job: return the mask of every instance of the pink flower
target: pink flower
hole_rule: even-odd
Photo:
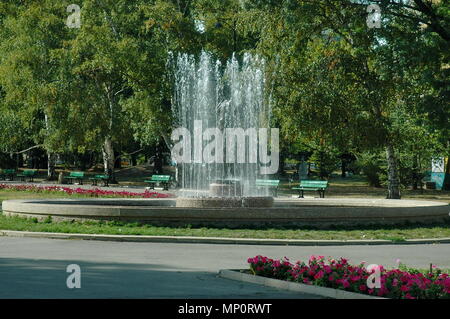
[[[318,272],[314,277],[315,280],[320,279],[324,277],[324,273],[322,270]]]
[[[398,283],[398,279],[394,278],[392,282],[392,286],[395,287],[397,287]]]
[[[348,279],[347,281],[346,279],[342,281],[342,284],[344,288],[348,288],[350,285],[348,281]]]

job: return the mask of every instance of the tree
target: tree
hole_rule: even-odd
[[[61,140],[62,136],[56,138],[53,128],[55,124],[51,111],[60,103],[59,96],[58,71],[59,65],[52,55],[54,50],[60,48],[66,33],[62,17],[63,13],[61,4],[56,5],[51,1],[31,1],[25,5],[12,1],[2,7],[7,13],[2,19],[2,25],[0,51],[1,58],[0,63],[0,82],[5,92],[4,105],[8,105],[9,109],[15,113],[13,117],[18,130],[22,127],[31,135],[31,139],[36,144],[44,147],[48,155],[48,179],[55,178],[54,165],[54,145],[47,143],[50,138]],[[15,134],[20,140],[25,141],[30,139],[23,138],[23,134]],[[16,142],[16,146],[24,143]]]
[[[309,140],[318,134],[349,150],[385,148],[388,176],[388,198],[400,198],[397,147],[403,142],[396,133],[392,117],[407,99],[409,85],[413,84],[416,91],[429,94],[429,81],[424,80],[413,82],[424,67],[435,74],[436,67],[441,66],[442,57],[429,62],[425,55],[431,53],[431,47],[439,49],[441,56],[445,56],[442,42],[435,39],[435,33],[430,34],[413,19],[407,19],[397,14],[388,15],[386,19],[389,25],[381,29],[368,29],[366,23],[366,1],[364,5],[339,1],[315,1],[300,0],[277,3],[270,1],[248,1],[252,7],[271,14],[260,13],[264,25],[249,25],[251,29],[264,29],[258,47],[271,61],[277,71],[275,79],[275,90],[277,113],[290,133],[299,133]],[[414,56],[416,47],[411,48],[411,41],[426,49],[416,61],[410,62],[407,57]],[[419,103],[407,103],[407,115],[414,115]],[[430,41],[435,42],[433,46],[427,45]],[[445,36],[439,33],[440,37],[445,40]],[[409,42],[409,49],[404,45]],[[402,67],[397,69],[399,62]]]

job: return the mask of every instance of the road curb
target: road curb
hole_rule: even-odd
[[[385,298],[379,297],[356,293],[342,290],[298,283],[259,276],[257,276],[242,272],[242,270],[228,270],[224,269],[219,271],[219,277],[238,281],[251,283],[294,292],[304,293],[323,297],[337,299],[387,299]]]
[[[62,233],[42,232],[14,231],[10,230],[0,230],[0,236],[15,237],[40,238],[57,239],[97,240],[102,241],[136,242],[163,243],[192,243],[215,244],[263,245],[288,246],[335,246],[358,245],[396,245],[419,244],[429,244],[450,243],[450,238],[422,239],[411,239],[399,242],[387,240],[300,240],[276,239],[231,238],[209,237],[175,236],[155,236],[133,235],[117,235],[95,234]]]

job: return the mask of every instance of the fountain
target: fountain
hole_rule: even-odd
[[[211,54],[203,52],[198,59],[191,55],[181,54],[175,61],[175,90],[173,108],[178,127],[171,136],[176,143],[171,153],[177,162],[181,173],[182,197],[162,199],[78,199],[8,200],[3,202],[3,213],[7,216],[20,216],[44,219],[50,216],[55,220],[116,220],[168,226],[212,226],[219,227],[292,226],[299,227],[304,226],[322,228],[339,225],[381,225],[417,222],[424,223],[449,222],[449,204],[441,202],[363,198],[271,198],[265,190],[254,187],[256,178],[260,179],[278,165],[277,150],[277,135],[271,130],[271,155],[268,161],[268,130],[271,114],[270,104],[265,102],[264,60],[245,53],[241,63],[234,57],[224,65],[212,58]]]
[[[257,178],[262,179],[266,176],[260,175],[261,165],[258,161],[258,143],[267,142],[263,138],[257,139],[258,132],[263,128],[268,129],[271,115],[270,103],[265,103],[264,59],[245,53],[240,64],[234,55],[224,66],[220,61],[214,59],[211,54],[203,51],[198,60],[194,56],[186,54],[179,55],[175,63],[175,90],[173,108],[177,126],[183,128],[182,134],[175,133],[171,137],[176,140],[181,140],[180,145],[185,153],[189,147],[189,154],[177,157],[182,160],[179,166],[183,198],[177,200],[177,207],[199,205],[198,207],[222,205],[223,207],[253,205],[266,207],[273,202],[268,197],[268,190],[254,187]],[[242,142],[246,147],[240,148]],[[183,134],[187,131],[193,134]],[[236,133],[233,137],[230,133]]]

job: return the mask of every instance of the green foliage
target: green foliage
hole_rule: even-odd
[[[377,187],[381,187],[383,178],[383,173],[385,170],[385,162],[381,152],[367,152],[359,155],[357,160],[356,165],[361,172],[365,175],[370,186]]]
[[[322,178],[329,178],[334,170],[338,168],[340,163],[339,154],[336,150],[329,147],[322,147],[319,149],[314,151],[312,155],[309,160],[310,161],[316,164],[316,168],[317,168],[319,172],[319,176]]]
[[[359,164],[373,185],[382,185],[387,167],[384,151],[389,145],[398,164],[402,185],[415,184],[429,165],[431,157],[449,155],[450,132],[449,1],[437,1],[424,6],[425,1],[413,0],[408,4],[382,0],[383,19],[381,28],[368,29],[366,4],[381,1],[301,0],[151,0],[84,0],[79,3],[82,9],[81,29],[70,29],[65,26],[69,1],[35,0],[29,1],[9,0],[0,2],[0,152],[16,152],[35,145],[42,145],[47,152],[64,154],[100,152],[110,146],[109,153],[130,153],[140,148],[149,149],[164,139],[167,143],[173,124],[171,105],[173,86],[169,58],[179,52],[197,53],[204,48],[224,60],[247,51],[263,56],[266,60],[267,91],[273,106],[273,126],[281,128],[282,154],[291,155],[312,153],[323,178],[335,169],[342,154],[372,154],[371,158],[360,157]]]

